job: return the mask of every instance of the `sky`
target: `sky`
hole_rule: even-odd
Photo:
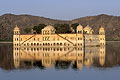
[[[117,16],[120,16],[120,0],[0,0],[0,15],[6,14],[9,13],[18,15],[23,14],[27,14],[32,15],[45,17],[50,18],[64,20],[69,20],[78,18],[88,16],[93,16],[101,14],[105,14]]]

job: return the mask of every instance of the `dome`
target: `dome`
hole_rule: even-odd
[[[84,32],[88,34],[92,34],[93,33],[93,29],[88,25],[84,28]]]
[[[100,29],[100,32],[104,32],[104,28],[102,26]]]
[[[104,28],[102,26],[99,30],[99,34],[102,35],[106,34],[105,33]]]
[[[19,29],[17,25],[16,26],[14,29],[14,31],[19,31]]]
[[[83,29],[86,30],[91,30],[92,28],[88,25]]]
[[[54,27],[49,25],[50,26],[46,26],[46,27],[42,29],[42,34],[45,35],[51,34],[55,34],[55,30],[56,31]]]
[[[77,30],[82,30],[83,28],[83,26],[79,24],[77,27]]]
[[[46,26],[45,28],[42,29],[45,30],[55,30],[55,28],[54,27],[49,25],[50,26]]]

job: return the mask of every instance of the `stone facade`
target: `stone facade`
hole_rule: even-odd
[[[46,26],[43,30],[42,28],[41,34],[30,34],[28,35],[24,34],[20,34],[20,31],[18,27],[16,26],[14,29],[13,41],[13,45],[16,46],[25,47],[29,46],[33,47],[31,46],[38,47],[74,47],[78,46],[76,47],[91,46],[96,46],[105,45],[105,31],[103,27],[102,26],[99,30],[99,34],[97,35],[92,33],[94,32],[92,28],[88,25],[84,28],[82,27],[84,26],[79,25],[78,27],[77,25],[76,33],[71,33],[67,34],[69,33],[63,34],[56,34],[55,31],[56,31],[54,27],[52,26]]]

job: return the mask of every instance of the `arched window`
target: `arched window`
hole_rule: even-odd
[[[53,50],[55,51],[57,49],[54,48]]]
[[[62,51],[62,48],[60,48],[60,51]]]
[[[64,46],[66,46],[66,43],[64,43]]]
[[[48,43],[48,46],[50,46],[50,43]]]
[[[62,46],[62,43],[60,43],[60,46]]]
[[[34,51],[36,51],[36,48],[34,48]]]
[[[37,43],[37,46],[39,46],[39,43]]]
[[[57,48],[57,51],[59,51],[59,48]]]
[[[82,46],[82,42],[80,45]]]
[[[23,45],[26,46],[26,44]]]
[[[64,51],[66,51],[66,48],[64,48]]]
[[[29,48],[27,48],[27,51],[29,51]]]
[[[59,43],[57,43],[57,46],[59,46]]]
[[[45,45],[43,42],[43,47]]]

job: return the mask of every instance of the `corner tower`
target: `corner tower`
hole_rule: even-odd
[[[76,33],[77,31],[76,36],[77,39],[76,40],[76,45],[82,47],[83,47],[84,43],[84,39],[83,30],[83,26],[79,24],[77,27]]]
[[[105,46],[105,39],[106,41],[105,36],[105,31],[103,27],[102,26],[99,30],[99,35],[100,45]]]
[[[13,43],[15,46],[19,46],[20,44],[20,30],[16,24],[16,27],[14,29],[13,42]]]

